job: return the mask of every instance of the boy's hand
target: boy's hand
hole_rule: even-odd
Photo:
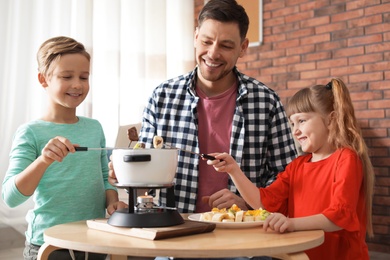
[[[110,184],[114,186],[118,181],[117,180],[113,165],[112,158],[112,154],[110,157],[110,160],[108,164],[109,169],[108,176],[108,180]]]
[[[67,156],[69,152],[75,153],[75,149],[72,143],[67,139],[65,137],[57,136],[49,141],[46,145],[42,150],[42,154],[41,157],[42,161],[46,163],[46,164],[50,164],[54,162],[55,161],[62,162],[63,158]]]
[[[124,208],[128,208],[128,205],[125,203],[121,201],[117,201],[113,203],[111,203],[111,204],[107,206],[107,212],[110,216],[111,215],[117,210],[123,209]]]

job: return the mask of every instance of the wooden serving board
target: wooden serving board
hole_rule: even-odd
[[[152,240],[156,240],[196,234],[203,233],[211,232],[215,229],[216,225],[212,223],[206,223],[187,220],[184,220],[184,224],[166,227],[136,228],[116,227],[109,224],[107,222],[108,219],[94,219],[92,220],[87,220],[87,224],[89,228],[109,232],[124,235],[147,239]]]

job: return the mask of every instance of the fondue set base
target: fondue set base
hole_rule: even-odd
[[[172,183],[159,185],[141,184],[122,184],[116,183],[115,186],[119,188],[123,188],[127,190],[129,198],[128,201],[128,208],[115,211],[108,220],[107,223],[113,226],[120,227],[163,227],[179,225],[184,223],[184,221],[180,214],[175,207],[174,184]],[[167,207],[159,207],[153,203],[153,199],[149,200],[143,200],[144,195],[137,198],[137,193],[137,189],[163,189],[163,188],[167,189]],[[137,201],[135,204],[135,199],[136,197]]]

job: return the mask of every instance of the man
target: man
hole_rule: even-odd
[[[239,72],[236,67],[237,58],[243,57],[248,47],[247,33],[249,20],[244,8],[231,0],[211,0],[204,6],[199,15],[194,41],[197,65],[192,72],[164,82],[155,89],[144,111],[139,141],[148,148],[152,146],[154,136],[161,136],[166,144],[198,153],[227,152],[233,156],[249,179],[259,187],[264,187],[272,183],[278,174],[297,155],[284,109],[277,94],[262,83]],[[245,202],[239,195],[228,175],[216,174],[214,168],[207,165],[206,161],[193,154],[180,151],[175,182],[176,207],[182,212],[208,212],[212,207],[227,208],[236,203],[243,210],[249,209]],[[164,188],[160,195],[163,204],[166,203]],[[115,177],[114,171],[110,171],[111,176]]]

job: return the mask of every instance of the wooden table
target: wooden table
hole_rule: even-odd
[[[38,259],[43,260],[48,259],[49,254],[55,250],[64,248],[82,251],[107,254],[111,255],[111,260],[126,260],[128,256],[148,257],[163,256],[168,256],[184,258],[206,258],[256,256],[271,256],[282,259],[309,259],[303,251],[321,245],[324,240],[324,232],[320,230],[294,232],[282,234],[271,232],[266,232],[260,227],[241,229],[228,229],[216,228],[213,232],[179,237],[160,240],[149,240],[111,233],[88,228],[86,221],[81,221],[54,226],[46,230],[44,234],[45,243],[39,251]]]

